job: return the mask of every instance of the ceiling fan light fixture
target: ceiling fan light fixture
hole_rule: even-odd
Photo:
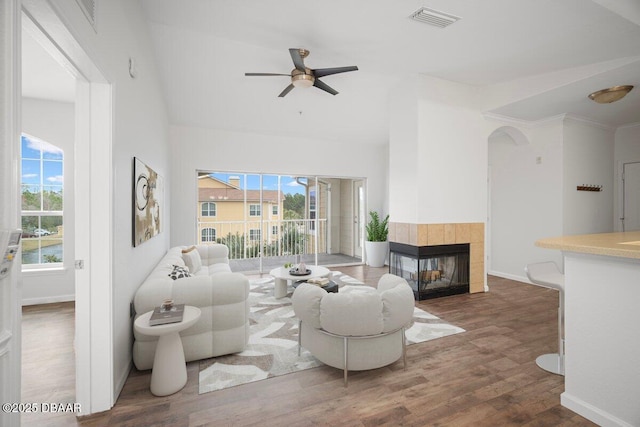
[[[294,87],[299,88],[307,88],[313,86],[315,80],[314,76],[307,74],[297,74],[292,76],[292,83]]]
[[[634,85],[621,85],[597,91],[588,95],[589,98],[594,101],[601,104],[611,103],[617,101],[621,99],[625,96],[633,89]]]

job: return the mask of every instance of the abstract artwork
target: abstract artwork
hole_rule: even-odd
[[[161,177],[152,169],[138,159],[134,157],[133,208],[133,247],[138,246],[158,234],[162,231],[161,224],[163,186]]]

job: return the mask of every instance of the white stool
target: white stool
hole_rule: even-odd
[[[534,284],[559,290],[558,327],[558,353],[541,355],[536,360],[537,365],[541,368],[549,372],[560,375],[564,375],[564,276],[554,262],[543,262],[530,264],[525,267],[525,271],[530,281]]]

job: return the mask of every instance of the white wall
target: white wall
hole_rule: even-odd
[[[547,122],[527,131],[530,144],[516,145],[512,140],[503,138],[489,140],[489,157],[491,194],[490,243],[488,273],[523,281],[527,280],[524,271],[525,265],[532,262],[551,260],[562,266],[562,258],[560,252],[539,248],[534,245],[535,240],[545,237],[558,236],[562,234],[562,178],[563,156],[562,147],[563,127],[562,120]],[[541,163],[535,161],[539,156]],[[496,128],[501,127],[496,123]]]
[[[563,153],[563,235],[587,234],[609,232],[613,231],[614,157],[614,130],[598,125],[568,118],[564,122]],[[601,192],[576,191],[577,185],[601,185],[603,188]]]
[[[614,228],[617,232],[622,230],[621,222],[618,220],[622,215],[622,198],[620,193],[622,190],[621,176],[623,163],[636,162],[640,162],[640,124],[618,128],[615,133],[614,164],[615,171],[614,184]]]
[[[475,87],[420,75],[419,128],[419,148],[417,153],[418,165],[418,180],[413,187],[419,204],[417,218],[419,223],[452,223],[485,222],[487,209],[487,151],[485,121],[480,112],[475,106]]]
[[[568,117],[558,117],[548,121],[529,125],[530,129],[523,129],[529,138],[529,144],[517,145],[508,138],[494,138],[489,140],[489,155],[491,195],[490,248],[489,273],[527,282],[523,267],[528,263],[552,260],[562,267],[563,261],[561,252],[536,247],[533,243],[540,238],[564,235],[612,232],[614,181],[614,133],[610,128]],[[603,185],[603,192],[576,191],[576,185]]]
[[[418,209],[419,211],[416,189],[419,177],[418,171],[419,167],[418,162],[419,114],[417,90],[419,81],[417,77],[408,78],[403,84],[392,91],[389,114],[390,120],[389,133],[390,131],[388,162],[389,212],[391,222],[418,223]]]
[[[113,203],[112,282],[113,290],[112,299],[113,337],[100,337],[100,339],[113,339],[113,355],[114,397],[118,394],[125,381],[131,366],[132,328],[129,306],[138,287],[169,247],[170,224],[170,191],[165,187],[164,232],[136,248],[132,247],[132,206],[133,156],[138,157],[164,177],[166,183],[171,180],[169,167],[168,120],[157,74],[146,24],[138,3],[127,0],[101,1],[97,10],[97,31],[92,28],[75,0],[60,0],[55,3],[78,41],[112,85],[113,104],[112,149],[113,175]],[[135,79],[130,77],[128,68],[130,56],[136,59],[138,75]]]
[[[172,166],[171,192],[172,196],[171,245],[188,245],[196,243],[196,219],[197,199],[196,170],[279,174],[288,175],[312,175],[354,178],[362,177],[367,178],[368,194],[368,209],[381,210],[387,198],[387,184],[384,171],[387,166],[386,145],[348,144],[323,140],[307,139],[177,126],[171,126],[170,133]]]
[[[476,105],[476,88],[470,86],[421,75],[408,79],[394,91],[391,99],[390,120],[389,169],[389,198],[391,221],[415,223],[485,222],[487,204],[486,188],[487,166],[486,124]]]
[[[64,239],[63,268],[54,271],[32,270],[23,271],[23,278],[22,301],[23,305],[38,304],[65,301],[71,301],[75,299],[74,242],[75,237],[74,220],[74,151],[75,129],[74,104],[29,98],[22,98],[22,126],[23,132],[48,142],[62,149],[64,154]]]

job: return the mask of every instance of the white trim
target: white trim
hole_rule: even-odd
[[[75,254],[77,259],[84,260],[85,269],[76,271],[76,401],[82,408],[80,415],[86,415],[111,409],[115,401],[113,370],[112,267],[113,214],[112,185],[113,176],[112,159],[112,90],[104,74],[98,67],[90,50],[80,44],[81,39],[54,1],[23,0],[23,10],[29,18],[25,22],[33,21],[32,29],[37,28],[52,54],[77,78],[76,105],[75,173],[84,179],[75,179],[75,193],[88,195],[88,197],[75,197],[76,229],[90,231],[76,234]]]
[[[505,273],[491,270],[486,273],[490,275],[511,280],[533,285],[525,276],[521,276],[515,275],[509,273]]]
[[[533,126],[534,122],[521,119],[518,119],[498,114],[490,112],[483,112],[482,115],[485,119],[491,120],[495,120],[529,128]]]
[[[20,0],[2,0],[0,4],[0,55],[3,59],[0,63],[0,201],[0,229],[16,229],[20,225],[19,187],[20,164],[18,147],[21,127],[21,59],[21,13]],[[22,342],[20,301],[21,297],[20,278],[21,274],[18,262],[14,262],[8,277],[0,279],[0,376],[0,402],[21,402],[21,346]],[[0,425],[9,427],[20,426],[20,414],[1,411],[0,416]]]
[[[27,299],[23,299],[22,304],[23,307],[26,306],[57,303],[75,301],[75,294],[69,294],[71,295],[66,295],[47,297],[31,298]]]
[[[570,120],[588,124],[605,130],[614,131],[616,130],[616,127],[605,124],[571,113],[567,113],[565,116],[565,120]]]
[[[23,277],[31,277],[48,276],[63,275],[67,273],[68,269],[67,267],[45,268],[29,268],[23,265],[22,268],[22,273]]]
[[[602,427],[634,427],[634,425],[628,423],[582,400],[564,391],[561,395],[561,405],[565,407]]]
[[[622,129],[631,128],[635,127],[640,126],[640,122],[636,122],[638,123],[634,123],[622,125],[616,128],[616,130]]]
[[[485,119],[499,121],[509,123],[531,129],[530,128],[550,122],[561,120],[571,120],[586,123],[606,130],[615,131],[618,129],[628,128],[629,127],[640,126],[640,123],[627,124],[619,126],[613,126],[606,124],[578,115],[571,113],[565,113],[536,120],[529,120],[519,119],[494,113],[490,112],[483,112],[482,115]]]

